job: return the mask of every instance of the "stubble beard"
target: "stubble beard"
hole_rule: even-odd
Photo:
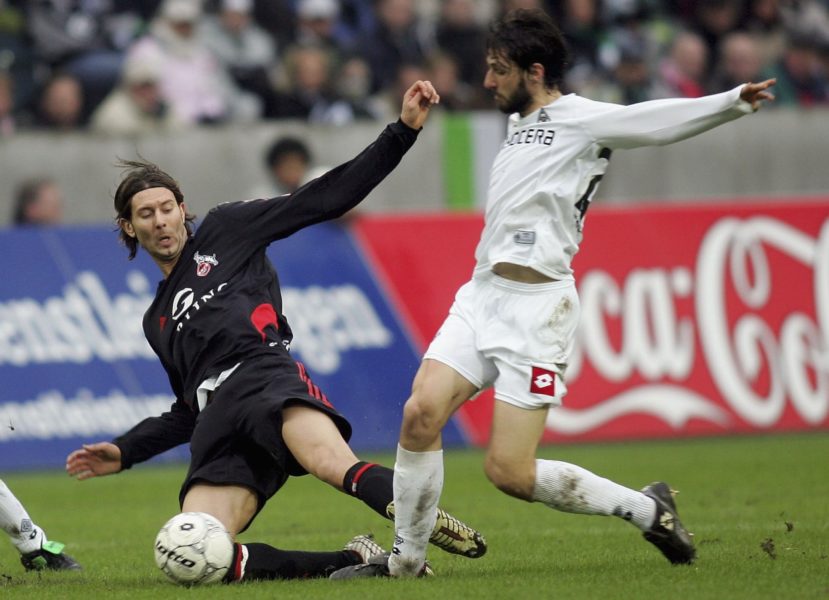
[[[513,93],[508,97],[504,97],[503,102],[496,102],[498,108],[502,113],[507,114],[519,113],[523,115],[526,109],[530,106],[532,99],[526,85],[525,81],[521,80]]]

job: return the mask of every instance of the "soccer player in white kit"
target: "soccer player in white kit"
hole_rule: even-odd
[[[570,463],[535,458],[550,407],[558,406],[566,392],[564,373],[570,356],[579,315],[579,301],[570,263],[581,241],[586,209],[607,166],[611,150],[677,142],[747,114],[773,98],[767,90],[775,81],[744,85],[725,93],[697,99],[667,99],[626,106],[591,101],[573,94],[562,95],[558,86],[564,71],[566,51],[560,31],[544,12],[518,10],[492,25],[487,45],[485,87],[492,92],[499,110],[510,115],[507,135],[492,167],[483,233],[477,248],[473,278],[459,289],[448,316],[426,352],[404,412],[394,474],[395,538],[393,551],[387,560],[350,568],[352,577],[423,575],[425,553],[443,483],[441,430],[453,412],[483,389],[494,385],[495,401],[491,436],[485,461],[485,474],[498,489],[517,498],[567,512],[617,516],[632,523],[674,564],[690,564],[696,556],[691,538],[680,522],[669,486],[661,481],[636,492]]]
[[[64,545],[58,542],[48,540],[44,531],[33,522],[25,509],[4,482],[0,479],[0,528],[6,532],[21,555],[21,562],[27,571],[48,569],[53,570],[80,570],[80,566],[74,559],[63,552]]]

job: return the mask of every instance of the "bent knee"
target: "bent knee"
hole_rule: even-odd
[[[496,456],[488,455],[484,464],[485,474],[491,483],[501,491],[511,496],[528,501],[532,499],[535,483],[534,462],[525,464],[521,462],[506,461]]]
[[[445,412],[438,401],[425,395],[414,392],[404,406],[403,414],[402,433],[406,437],[420,441],[430,440],[440,434],[446,419]]]

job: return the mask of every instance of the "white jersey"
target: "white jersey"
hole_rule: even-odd
[[[476,250],[475,277],[489,271],[496,263],[505,262],[529,267],[551,278],[561,280],[573,278],[571,262],[579,247],[586,210],[608,165],[611,151],[617,149],[669,144],[695,135],[751,112],[751,105],[740,99],[741,86],[728,92],[695,99],[670,99],[650,101],[628,106],[593,101],[573,94],[566,95],[522,118],[517,114],[510,116],[507,135],[492,168],[482,236]]]

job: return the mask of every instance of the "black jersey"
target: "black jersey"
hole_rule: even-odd
[[[279,280],[266,254],[268,244],[309,225],[341,216],[360,202],[398,163],[416,139],[417,132],[399,121],[386,127],[377,139],[356,157],[292,193],[275,198],[226,203],[211,210],[186,244],[174,269],[159,285],[155,299],[144,316],[143,327],[147,339],[164,366],[176,396],[192,410],[196,403],[195,392],[201,382],[246,359],[265,354],[283,352],[291,339],[290,329],[283,314]]]

